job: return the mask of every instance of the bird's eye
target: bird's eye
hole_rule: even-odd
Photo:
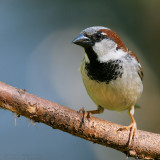
[[[101,38],[101,33],[99,31],[97,34],[97,38]]]
[[[92,40],[96,42],[100,42],[103,38],[103,34],[102,36],[101,32],[96,32],[98,33],[93,34],[91,37]]]
[[[94,36],[94,40],[98,42],[102,40],[103,38],[103,34],[102,36],[101,32],[97,32]]]

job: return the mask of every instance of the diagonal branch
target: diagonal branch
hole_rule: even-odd
[[[139,130],[137,130],[135,135],[134,140],[130,146],[127,146],[127,143],[129,135],[129,131],[124,131],[116,132],[118,128],[122,127],[121,125],[113,123],[94,117],[88,118],[90,119],[85,118],[82,124],[82,113],[79,113],[76,111],[66,107],[44,99],[38,97],[34,95],[28,93],[24,90],[18,89],[1,82],[0,83],[0,107],[4,109],[8,109],[9,110],[16,113],[17,115],[21,115],[34,121],[43,123],[57,129],[67,132],[71,134],[93,142],[93,143],[97,143],[105,146],[113,148],[122,152],[132,157],[146,159],[160,159],[160,134],[157,134]]]

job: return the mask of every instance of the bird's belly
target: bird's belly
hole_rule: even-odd
[[[124,95],[122,95],[122,93],[108,84],[103,83],[99,84],[98,82],[91,80],[87,81],[84,81],[85,86],[88,93],[92,100],[98,105],[102,106],[104,108],[111,110],[115,110],[119,111],[124,110],[128,108],[129,108],[129,106],[126,101]]]
[[[87,91],[89,95],[94,102],[94,103],[103,107],[104,108],[111,110],[121,111],[129,108],[136,104],[137,100],[140,98],[143,88],[142,83],[139,77],[135,79],[129,79],[126,81],[125,82],[125,77],[119,78],[115,80],[112,81],[108,84],[104,82],[100,82],[93,80],[92,80],[88,77],[85,69],[81,68],[82,78]]]

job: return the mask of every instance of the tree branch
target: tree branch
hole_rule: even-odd
[[[135,135],[134,140],[130,146],[127,146],[128,139],[129,135],[129,131],[122,131],[116,132],[118,128],[122,127],[121,125],[113,123],[94,117],[88,119],[84,117],[84,122],[82,122],[82,113],[79,113],[76,111],[61,105],[51,102],[28,93],[24,90],[18,89],[1,82],[0,83],[0,108],[7,109],[11,111],[16,113],[17,115],[21,115],[32,120],[46,124],[53,128],[62,130],[71,134],[93,142],[93,143],[97,143],[105,146],[113,148],[122,152],[132,157],[144,159],[160,159],[160,134],[157,134],[139,130],[137,130]]]

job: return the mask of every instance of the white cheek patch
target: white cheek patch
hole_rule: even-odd
[[[127,54],[127,52],[124,52],[124,51],[120,49],[117,52],[117,45],[113,40],[109,39],[104,39],[100,42],[95,43],[95,45],[93,47],[94,52],[97,54],[98,58],[99,61],[101,62],[105,62],[112,59],[113,60],[118,59]]]
[[[113,52],[117,52],[116,51],[117,44],[112,40],[108,39],[104,39],[100,42],[96,42],[94,46],[93,47],[94,52],[98,55],[98,59],[100,59],[105,56],[109,53]]]
[[[115,50],[116,51],[117,44],[113,41],[109,39],[103,39],[102,41],[98,42],[97,41],[93,47],[93,51],[94,50],[96,54],[97,52],[98,57],[100,57],[110,52]]]

